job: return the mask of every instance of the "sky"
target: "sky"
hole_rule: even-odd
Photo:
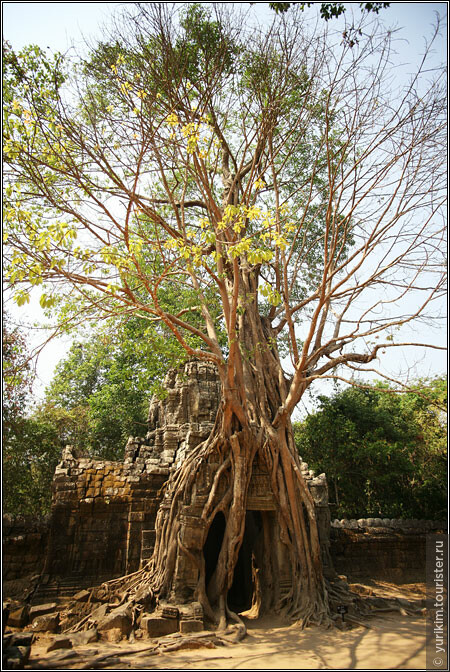
[[[27,44],[34,43],[44,48],[48,47],[52,50],[66,51],[72,45],[79,47],[83,44],[83,37],[93,37],[100,34],[100,28],[104,23],[108,23],[108,18],[122,6],[131,3],[115,2],[85,2],[81,3],[69,2],[2,2],[3,24],[3,36],[16,48],[20,48]],[[405,39],[409,42],[403,45],[405,56],[412,59],[423,46],[423,36],[427,34],[437,12],[444,18],[447,13],[447,3],[421,2],[392,2],[389,8],[382,10],[378,17],[391,26],[404,27]],[[256,3],[260,6],[257,11],[261,11],[261,6],[269,3]],[[445,56],[445,46],[443,42],[443,59]],[[360,3],[344,3],[348,5],[357,5]],[[247,5],[250,3],[233,3]]]
[[[65,53],[72,45],[77,50],[83,50],[86,40],[102,36],[102,26],[107,25],[110,17],[124,5],[133,3],[111,2],[2,2],[3,38],[11,43],[12,47],[17,50],[28,44],[36,44],[43,48]],[[424,46],[426,36],[430,36],[437,12],[443,18],[443,37],[438,41],[435,56],[437,61],[445,61],[447,52],[446,37],[447,3],[419,2],[392,2],[389,8],[382,10],[378,16],[388,27],[399,28],[397,48],[404,66],[404,72],[408,73],[408,64],[412,64],[419,58]],[[70,342],[67,338],[53,341],[40,354],[37,367],[38,382],[34,392],[41,396],[46,385],[50,382],[55,365],[67,352]],[[446,355],[441,351],[430,351],[425,354],[417,369],[417,375],[424,376],[439,374],[446,370]],[[30,343],[36,344],[42,340],[41,331],[30,332]],[[268,13],[268,3],[257,3],[253,11],[260,13]],[[27,317],[29,321],[35,320],[39,310],[32,309]],[[440,345],[446,345],[446,337],[443,332],[436,337]],[[349,5],[359,5],[359,3],[345,3]],[[250,3],[234,3],[247,5]]]

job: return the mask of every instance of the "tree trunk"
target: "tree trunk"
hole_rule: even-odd
[[[143,599],[150,594],[161,600],[171,601],[178,554],[186,554],[198,569],[198,577],[195,597],[202,605],[207,617],[225,625],[227,617],[233,616],[228,607],[227,600],[244,535],[249,485],[255,463],[263,464],[269,475],[277,509],[276,513],[280,539],[288,551],[291,575],[291,586],[288,595],[281,595],[277,575],[266,581],[264,603],[306,624],[328,622],[329,609],[322,569],[321,556],[313,500],[302,477],[290,420],[282,411],[287,389],[276,349],[267,324],[259,315],[256,308],[247,302],[247,308],[240,313],[237,330],[239,348],[231,348],[228,363],[221,368],[222,400],[213,430],[209,438],[195,449],[169,479],[156,522],[156,542],[153,555],[146,568],[145,586],[135,598]],[[188,549],[181,539],[183,507],[191,503],[196,480],[206,463],[213,469],[212,485],[201,515],[202,531],[201,549],[194,551]],[[218,512],[222,512],[226,523],[215,569],[206,586],[205,561],[202,550],[211,526]],[[271,558],[271,538],[266,530],[264,534],[264,556]]]

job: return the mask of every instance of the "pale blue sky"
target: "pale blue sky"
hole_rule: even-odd
[[[108,17],[122,6],[133,3],[112,2],[2,2],[3,18],[3,34],[5,39],[9,40],[14,48],[19,49],[25,45],[32,43],[55,50],[64,51],[73,44],[80,46],[83,40],[83,36],[90,37],[101,34],[99,28],[101,24],[108,21]],[[413,57],[423,48],[423,37],[430,34],[430,30],[436,11],[444,18],[447,14],[447,3],[421,2],[392,2],[390,6],[378,15],[381,20],[390,26],[404,27],[404,35],[408,42],[404,44],[404,53]],[[442,41],[442,59],[446,58],[446,48]],[[269,3],[258,3],[258,12]],[[345,4],[359,6],[358,2]],[[234,3],[247,5],[250,3]]]

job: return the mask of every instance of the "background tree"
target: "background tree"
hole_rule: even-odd
[[[180,365],[186,353],[170,335],[141,320],[132,317],[123,322],[99,327],[89,336],[74,343],[67,357],[57,365],[53,379],[46,391],[43,410],[48,413],[65,411],[74,414],[74,420],[80,415],[85,415],[85,424],[80,432],[80,421],[75,421],[70,435],[66,441],[96,457],[114,460],[122,459],[127,438],[146,434],[147,428],[147,416],[150,397],[153,393],[159,396],[164,394],[162,383],[168,369]]]
[[[16,514],[25,514],[42,515],[49,512],[51,501],[51,485],[56,465],[60,460],[62,447],[60,440],[60,430],[61,418],[37,411],[31,416],[22,417],[16,424],[3,444],[3,471],[2,475],[3,489],[3,507],[5,512]]]
[[[314,469],[327,474],[333,515],[338,518],[358,518],[366,516],[435,519],[443,518],[446,510],[446,437],[447,433],[446,402],[446,379],[419,381],[416,392],[401,394],[386,394],[386,388],[379,386],[368,388],[349,388],[336,393],[331,398],[319,397],[320,409],[295,426],[296,443],[300,454]]]
[[[313,502],[302,478],[289,416],[313,381],[369,369],[384,349],[404,345],[395,330],[417,318],[429,316],[444,287],[442,208],[445,200],[446,86],[442,73],[431,73],[425,60],[405,87],[390,81],[391,35],[381,34],[375,23],[347,27],[358,41],[307,33],[300,9],[293,8],[262,30],[247,25],[236,6],[190,4],[180,10],[165,3],[136,4],[109,41],[98,45],[72,78],[59,57],[49,60],[37,49],[5,53],[5,151],[7,167],[6,215],[9,277],[19,304],[28,300],[29,286],[43,286],[42,305],[53,306],[61,286],[71,301],[61,314],[67,324],[84,317],[129,314],[164,323],[188,354],[216,363],[222,386],[222,401],[212,434],[170,478],[166,491],[168,505],[157,514],[155,550],[135,595],[169,598],[177,555],[185,552],[178,535],[183,504],[189,500],[199,468],[214,455],[213,493],[223,484],[224,494],[216,504],[210,497],[202,513],[205,536],[218,510],[223,512],[227,524],[215,571],[206,587],[203,554],[198,555],[199,574],[196,597],[211,618],[216,608],[223,624],[227,614],[226,598],[244,533],[246,501],[254,460],[262,461],[271,476],[281,536],[289,551],[294,589],[284,604],[275,586],[267,602],[306,622],[329,619],[328,596],[323,579]],[[189,306],[180,310],[163,305],[164,297],[184,290],[193,298]],[[286,373],[280,359],[281,345],[288,356]]]
[[[2,411],[2,438],[3,442],[7,441],[9,435],[16,425],[24,415],[29,401],[34,379],[34,372],[32,367],[31,356],[28,350],[25,336],[19,328],[13,325],[9,314],[3,313],[2,328]]]
[[[3,506],[5,511],[16,513],[36,513],[48,510],[50,495],[50,484],[55,465],[54,442],[56,432],[48,425],[44,427],[37,421],[31,432],[31,423],[28,416],[31,406],[31,396],[34,374],[31,358],[25,335],[18,327],[14,326],[8,314],[3,314],[2,333],[2,362],[3,384],[2,425],[2,448]]]

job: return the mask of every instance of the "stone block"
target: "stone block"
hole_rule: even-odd
[[[91,618],[93,621],[98,622],[104,619],[107,613],[109,608],[109,604],[102,604],[94,610],[93,610],[91,614]]]
[[[23,606],[9,613],[8,620],[7,622],[9,626],[14,627],[19,627],[17,628],[24,627],[29,621],[29,610],[28,606]]]
[[[57,607],[57,603],[50,603],[46,604],[36,605],[31,607],[29,613],[29,617],[30,621],[34,620],[38,616],[51,613],[56,611]]]
[[[119,629],[122,636],[128,636],[132,629],[131,612],[125,607],[118,607],[113,610],[103,618],[99,619],[98,624],[98,631],[102,633],[108,630]]]
[[[5,666],[5,669],[23,669],[28,662],[30,655],[31,647],[15,646],[10,646],[3,650],[2,655],[2,661]]]
[[[35,632],[49,632],[53,633],[57,631],[59,623],[59,613],[54,614],[48,614],[36,617],[33,621],[31,625],[31,629]]]
[[[199,620],[181,620],[180,623],[179,631],[184,634],[199,632],[203,630],[204,626],[203,621]]]
[[[165,618],[158,616],[150,616],[142,618],[141,627],[149,637],[159,637],[178,632],[178,619],[174,618]]]
[[[162,606],[160,610],[161,617],[168,619],[177,619],[179,616],[179,610],[177,607],[169,606]]]
[[[47,647],[46,650],[47,653],[54,650],[63,649],[69,649],[73,648],[73,645],[70,636],[64,634],[55,636],[52,641]]]
[[[32,645],[35,640],[35,636],[34,633],[28,632],[19,632],[11,634],[9,641],[9,645],[14,646],[22,647],[27,647]]]
[[[119,643],[125,636],[120,628],[112,628],[102,632],[101,637],[102,640],[114,643]],[[108,662],[111,663],[111,659],[109,659]]]

